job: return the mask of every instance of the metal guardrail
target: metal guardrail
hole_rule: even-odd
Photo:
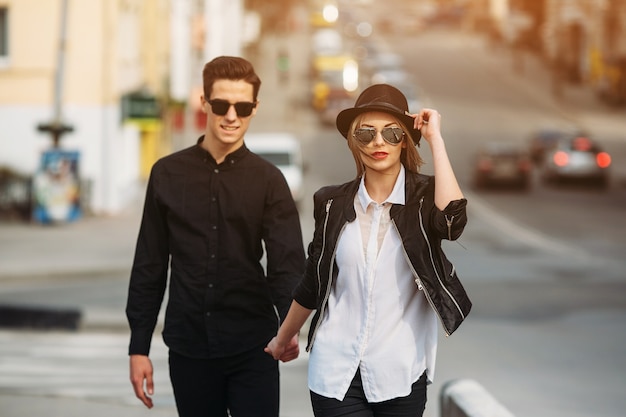
[[[440,417],[514,417],[514,415],[501,404],[483,387],[474,380],[467,379],[451,380],[444,384],[440,392]]]

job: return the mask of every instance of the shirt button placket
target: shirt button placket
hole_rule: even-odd
[[[216,258],[217,249],[219,245],[217,233],[218,227],[218,215],[219,209],[218,204],[218,179],[217,174],[220,174],[220,168],[213,166],[212,171],[217,175],[211,178],[210,185],[211,198],[210,202],[208,222],[209,222],[208,245],[207,249],[209,260],[209,273],[213,274],[217,271]]]

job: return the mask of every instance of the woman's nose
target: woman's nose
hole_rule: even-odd
[[[385,141],[384,140],[382,136],[382,130],[378,130],[378,128],[375,132],[375,136],[373,142],[377,145],[384,144]]]

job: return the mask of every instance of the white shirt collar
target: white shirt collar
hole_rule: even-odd
[[[401,168],[391,193],[383,203],[399,204],[404,205],[405,203],[405,168],[401,164]],[[364,182],[365,173],[361,178],[360,185],[357,194],[360,203],[364,211],[366,211],[368,206],[372,203],[377,204],[369,195],[366,189]]]

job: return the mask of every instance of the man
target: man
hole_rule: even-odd
[[[206,129],[195,145],[161,159],[153,167],[148,184],[143,214],[130,281],[126,312],[131,329],[130,354],[130,377],[136,396],[150,409],[153,405],[153,367],[148,356],[153,332],[166,288],[169,269],[169,290],[163,337],[169,349],[169,369],[179,416],[201,416],[264,417],[278,417],[279,388],[278,362],[265,353],[263,348],[276,332],[289,307],[292,291],[303,273],[304,255],[299,217],[287,183],[278,168],[248,150],[244,142],[244,136],[258,107],[258,94],[261,82],[250,63],[242,58],[221,56],[206,64],[203,71],[204,94],[201,98],[202,109],[207,115]],[[290,345],[292,355],[298,355],[298,342],[295,336]],[[267,274],[262,268],[263,244],[266,250]]]

